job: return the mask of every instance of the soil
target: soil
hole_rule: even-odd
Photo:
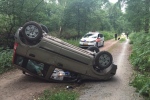
[[[108,47],[104,47],[100,48],[101,51],[104,50],[111,52],[111,53],[113,56],[114,62],[117,66],[118,67],[116,75],[110,80],[109,81],[93,82],[84,83],[84,89],[81,90],[81,95],[79,100],[144,100],[143,98],[138,95],[135,91],[135,87],[134,89],[131,85],[130,87],[129,84],[133,78],[132,76],[133,72],[132,65],[130,64],[128,59],[131,52],[131,47],[129,43],[129,42],[128,38],[125,42],[121,43],[119,41],[113,42],[115,41],[111,40],[104,45],[112,45]]]
[[[135,91],[135,89],[131,86],[129,86],[130,80],[131,82],[132,77],[131,77],[133,72],[132,67],[128,60],[128,58],[131,52],[131,47],[129,44],[129,40],[125,41],[126,42],[121,43],[118,41],[112,40],[108,40],[110,41],[106,41],[104,47],[100,47],[100,51],[104,51],[103,50],[111,52],[113,56],[114,62],[118,67],[116,75],[110,80],[108,81],[88,82],[90,81],[86,82],[75,88],[81,95],[78,100],[143,100],[143,98],[138,95]],[[0,100],[35,100],[39,94],[41,94],[44,90],[49,89],[49,90],[57,88],[63,88],[65,89],[67,85],[73,85],[70,83],[51,83],[29,76],[22,74],[22,70],[15,69],[1,75],[0,76]],[[74,86],[77,84],[73,84]]]

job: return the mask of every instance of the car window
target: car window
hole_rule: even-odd
[[[87,38],[93,35],[94,34],[86,34],[82,37]]]
[[[48,70],[49,66],[41,62],[40,62],[26,58],[22,56],[17,55],[15,60],[15,64],[19,66],[24,68],[32,73],[40,76],[43,77],[45,76]]]
[[[99,34],[99,37],[103,37],[103,34]]]
[[[97,36],[93,35],[95,36],[91,36],[91,38],[97,38]]]

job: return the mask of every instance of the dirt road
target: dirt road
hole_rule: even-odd
[[[93,82],[86,82],[80,85],[78,88],[80,91],[81,95],[79,99],[82,100],[142,100],[134,91],[136,90],[135,89],[129,86],[129,84],[130,78],[132,74],[132,69],[130,63],[129,65],[128,57],[131,51],[131,48],[127,40],[125,43],[121,43],[117,41],[113,40],[108,40],[110,41],[105,42],[105,46],[99,49],[102,51],[103,50],[107,50],[111,52],[113,56],[114,60],[114,63],[118,65],[118,68],[117,73],[113,78],[113,79],[109,81]],[[35,78],[23,75],[21,71],[17,69],[15,69],[15,70],[7,72],[2,75],[0,75],[0,100],[33,100],[35,97],[36,96],[41,93],[46,89],[52,89],[56,87],[66,87],[66,85],[71,85],[68,83],[49,83],[42,80],[36,79]]]
[[[127,41],[122,43],[118,42],[113,42],[111,39],[111,44],[109,40],[109,44],[107,41],[107,45],[112,45],[112,46],[105,48],[105,47],[100,49],[103,50],[107,50],[112,53],[114,59],[114,63],[117,64],[118,67],[116,75],[110,80],[109,81],[95,82],[89,82],[84,84],[84,90],[81,90],[82,95],[80,96],[80,100],[143,100],[142,96],[141,98],[136,92],[135,94],[135,89],[133,87],[129,86],[129,82],[131,81],[131,77],[133,72],[132,67],[128,60],[128,58],[131,52],[131,47],[129,43],[129,40],[125,40]]]

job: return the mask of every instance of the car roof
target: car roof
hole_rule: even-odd
[[[89,32],[86,34],[99,34],[99,32]]]

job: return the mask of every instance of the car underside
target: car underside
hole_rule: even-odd
[[[108,52],[106,51],[94,52],[77,47],[63,41],[62,40],[55,37],[51,36],[46,33],[45,29],[41,27],[41,25],[35,22],[31,21],[24,24],[24,26],[19,28],[16,33],[15,35],[14,54],[13,59],[13,63],[15,66],[23,71],[23,73],[38,77],[49,81],[73,82],[76,81],[89,79],[92,80],[107,80],[111,78],[111,77],[115,75],[117,69],[117,65],[113,64],[113,59],[112,55]]]

